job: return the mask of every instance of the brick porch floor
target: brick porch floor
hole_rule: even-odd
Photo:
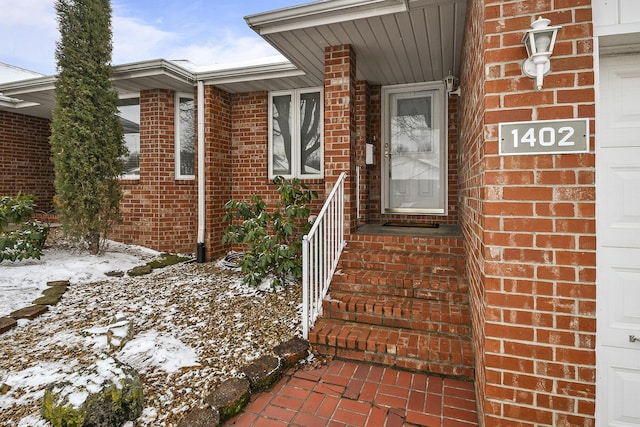
[[[287,374],[269,391],[253,395],[250,402],[241,414],[228,421],[225,425],[248,426],[388,426],[468,427],[478,426],[475,395],[472,383],[458,380],[431,376],[361,363],[333,360],[326,365],[312,370],[300,370]]]

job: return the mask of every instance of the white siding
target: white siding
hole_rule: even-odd
[[[616,35],[640,32],[640,1],[636,0],[592,0],[593,11],[594,31],[596,36]]]

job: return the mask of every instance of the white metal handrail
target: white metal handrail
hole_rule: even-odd
[[[304,339],[308,339],[309,333],[317,318],[322,312],[322,301],[326,295],[345,243],[344,232],[344,185],[347,175],[344,171],[339,177],[310,230],[308,234],[303,237],[302,247],[303,251],[303,270],[302,274],[303,290],[303,307],[302,322]]]

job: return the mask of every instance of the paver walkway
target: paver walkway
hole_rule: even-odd
[[[284,376],[270,391],[253,395],[250,402],[241,414],[229,421],[225,425],[248,426],[388,426],[469,427],[478,426],[475,393],[472,383],[463,381],[431,376],[361,363],[333,360],[326,365],[312,370],[299,370]]]

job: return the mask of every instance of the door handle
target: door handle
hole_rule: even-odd
[[[629,342],[631,343],[640,342],[640,337],[636,337],[635,335],[629,335]]]

